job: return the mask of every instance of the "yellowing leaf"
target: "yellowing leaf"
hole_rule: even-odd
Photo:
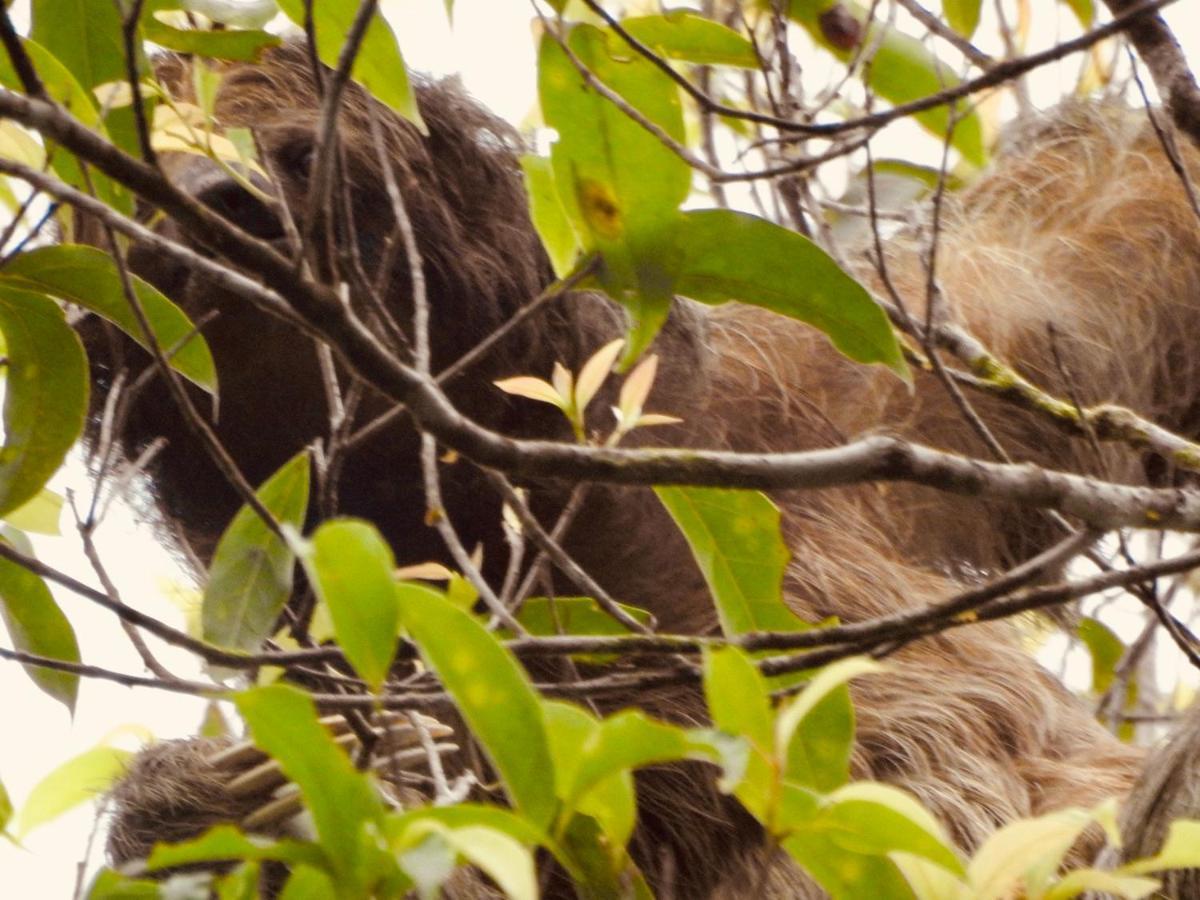
[[[1042,896],[1041,900],[1070,900],[1087,892],[1092,896],[1099,895],[1137,900],[1149,896],[1161,886],[1157,880],[1121,874],[1116,872],[1087,868],[1069,872],[1053,887]]]
[[[245,157],[236,145],[224,136],[206,130],[206,123],[202,110],[190,104],[176,102],[170,105],[162,104],[155,108],[151,144],[157,152],[184,152],[202,155],[222,162],[239,164],[266,177],[260,166],[252,159]]]
[[[569,407],[573,392],[574,379],[572,375],[561,362],[555,361],[551,377],[551,382],[555,390],[564,403]]]
[[[21,531],[56,536],[60,534],[59,526],[64,500],[63,496],[44,487],[38,494],[18,508],[5,515],[4,520]]]
[[[442,564],[433,561],[395,568],[394,575],[397,580],[405,580],[448,581],[454,577],[454,573]]]
[[[1044,873],[1057,871],[1063,858],[1083,830],[1093,819],[1085,810],[1074,808],[1058,811],[1038,818],[1018,820],[1000,829],[982,845],[968,866],[969,881],[979,900],[1006,900],[1017,886],[1041,879]]]
[[[538,896],[534,863],[531,851],[512,837],[499,830],[481,825],[451,829],[445,837],[459,853],[484,872],[513,900],[534,900]]]
[[[680,417],[663,414],[649,413],[643,413],[637,420],[636,425],[640,427],[673,424],[679,423],[683,421]]]
[[[1120,871],[1129,874],[1138,874],[1169,869],[1200,867],[1200,820],[1177,820],[1170,825],[1167,837],[1159,853],[1147,859],[1137,860],[1122,867]]]
[[[108,788],[124,769],[131,752],[101,744],[68,760],[42,779],[31,791],[19,815],[16,832],[22,838],[36,828],[53,820],[80,804],[96,798]]]
[[[575,388],[575,406],[581,416],[587,407],[611,372],[624,345],[624,339],[616,339],[604,345],[591,356],[581,369]]]
[[[564,399],[553,385],[542,379],[531,376],[517,376],[500,380],[494,382],[495,386],[507,393],[550,404],[564,409]]]
[[[658,359],[657,354],[651,354],[638,364],[626,379],[621,389],[619,399],[619,407],[622,413],[623,421],[630,422],[639,418],[654,382],[656,376]]]
[[[43,166],[45,159],[45,152],[43,147],[23,128],[13,122],[6,120],[0,123],[0,157],[22,163],[32,168],[39,169]]]
[[[901,851],[895,851],[888,854],[889,859],[894,863],[910,886],[917,900],[970,900],[970,893],[966,884],[947,869],[921,856]]]

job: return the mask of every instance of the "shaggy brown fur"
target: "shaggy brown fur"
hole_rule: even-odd
[[[948,216],[939,252],[939,273],[953,317],[1052,391],[1064,389],[1046,334],[1051,323],[1085,402],[1113,399],[1191,435],[1200,431],[1193,399],[1200,372],[1194,341],[1200,333],[1200,228],[1151,131],[1127,113],[1079,111],[1049,130],[968,193]],[[896,657],[889,677],[863,680],[854,690],[860,728],[855,772],[901,785],[921,797],[966,850],[1013,818],[1124,793],[1135,777],[1141,754],[1117,742],[1019,647],[1004,625],[955,630],[912,646]],[[652,438],[677,445],[764,451],[827,446],[881,424],[939,446],[979,454],[981,448],[940,386],[924,375],[912,396],[888,373],[848,363],[811,329],[735,304],[708,313],[681,301],[658,347],[663,363],[652,408],[681,415],[686,424]],[[526,215],[510,131],[445,84],[421,86],[419,95],[430,138],[385,115],[388,146],[428,271],[436,369],[446,365],[535,295],[551,276]],[[948,597],[969,577],[1031,554],[1050,536],[1040,516],[907,487],[876,487],[779,496],[793,558],[787,581],[788,602],[804,618],[858,621]],[[147,258],[139,270],[175,293],[193,314],[216,308],[221,315],[205,329],[223,380],[219,433],[251,481],[260,481],[328,426],[312,343],[264,315]],[[707,771],[677,768],[640,777],[641,826],[632,851],[653,883],[670,872],[675,897],[739,896],[762,865],[772,866],[768,894],[819,897],[787,862],[762,859],[759,830],[716,793]],[[597,487],[568,535],[568,549],[615,596],[653,611],[664,631],[707,632],[715,627],[711,600],[682,540],[648,491]],[[522,373],[545,375],[557,359],[572,368],[620,329],[620,316],[608,302],[583,293],[559,303],[449,388],[458,407],[491,428],[517,436],[566,436],[557,414],[490,388],[491,378]],[[317,105],[306,65],[295,49],[283,49],[261,65],[230,70],[217,109],[224,124],[253,126],[291,201],[301,198]],[[404,563],[446,556],[427,525],[411,430],[397,425],[348,460],[341,481],[340,510],[377,522]],[[187,434],[164,391],[149,390],[122,434],[131,449],[162,433],[172,440],[153,477],[165,509],[203,556],[235,507],[235,498]],[[354,225],[369,272],[392,228],[368,134],[365,97],[351,90],[342,124],[347,169],[355,186]],[[1040,420],[983,402],[982,411],[1015,457],[1094,472],[1095,458]],[[465,464],[446,469],[447,509],[469,545],[483,541],[491,575],[504,564],[496,501]],[[889,247],[890,274],[913,309],[921,308],[925,279],[916,248],[899,239]],[[388,293],[400,322],[409,321],[408,274],[398,264]],[[1114,452],[1105,460],[1109,476],[1140,480],[1142,461]],[[672,697],[660,707],[701,713],[696,697]],[[543,513],[562,500],[546,488],[536,493]],[[364,422],[382,406],[373,397],[360,413]],[[117,810],[123,819],[142,814],[135,802]]]

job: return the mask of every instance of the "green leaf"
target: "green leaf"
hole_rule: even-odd
[[[3,783],[4,782],[0,782],[0,835],[5,832],[13,814],[14,809],[9,795]]]
[[[110,256],[94,247],[64,244],[39,248],[19,255],[7,264],[0,275],[0,279],[45,292],[83,307],[107,319],[140,344],[146,346],[144,335],[124,293],[118,271]],[[150,284],[131,274],[135,293],[161,348],[169,354],[172,367],[198,386],[211,393],[217,393],[217,377],[213,360],[207,344],[185,313]]]
[[[734,790],[738,798],[762,823],[769,821],[778,770],[773,765],[774,736],[773,721],[766,681],[748,656],[736,647],[706,648],[704,654],[704,692],[714,727],[748,741],[750,749],[745,775]]]
[[[408,70],[392,29],[377,10],[361,44],[350,76],[373,96],[425,132],[425,127],[420,115]],[[318,54],[322,62],[336,68],[341,49],[360,5],[354,0],[324,0],[312,5]],[[304,27],[306,5],[304,0],[278,0],[283,13],[299,26]]]
[[[1067,6],[1077,18],[1081,26],[1086,29],[1091,27],[1095,21],[1096,16],[1095,7],[1093,0],[1060,0],[1060,2]]]
[[[812,680],[777,716],[775,731],[776,758],[786,761],[786,776],[789,780],[820,791],[829,791],[845,783],[849,776],[849,765],[854,739],[854,711],[846,684],[856,676],[883,672],[885,667],[867,657],[853,657],[826,666]]]
[[[525,846],[543,846],[562,861],[561,851],[546,832],[533,824],[526,818],[505,808],[477,803],[465,802],[450,806],[421,808],[389,816],[385,827],[392,840],[397,840],[410,821],[418,819],[431,819],[451,828],[460,828],[468,826],[482,826],[503,832]]]
[[[261,873],[259,863],[247,862],[239,865],[230,872],[217,876],[214,882],[215,894],[215,900],[259,900],[258,886]]]
[[[77,806],[93,800],[122,775],[132,754],[128,751],[101,744],[66,761],[38,782],[30,793],[19,815],[16,830],[19,837],[24,837],[36,828],[53,820]]]
[[[79,340],[57,304],[49,297],[0,282],[0,330],[4,334],[8,358],[3,417],[5,443],[0,452],[0,515],[18,508],[36,496],[59,467],[81,434],[88,403],[88,378],[86,358]]]
[[[964,37],[968,38],[972,37],[979,23],[982,0],[943,0],[943,11],[947,22],[956,31]]]
[[[242,507],[222,535],[215,551],[204,593],[201,611],[202,634],[205,640],[221,646],[255,652],[275,630],[277,620],[292,591],[296,556],[285,541],[270,531],[255,511],[247,505]],[[289,525],[298,530],[303,526],[308,505],[309,487],[309,459],[305,450],[286,463],[255,493],[259,500],[281,525]]]
[[[152,871],[200,863],[234,859],[252,861],[274,860],[291,864],[307,864],[321,866],[325,864],[325,858],[314,844],[291,840],[274,841],[255,835],[247,835],[233,825],[223,824],[209,829],[197,838],[176,844],[156,845],[147,862],[147,868]]]
[[[602,635],[616,636],[628,634],[629,630],[600,607],[594,599],[589,597],[556,597],[552,598],[530,598],[523,603],[516,617],[532,636],[563,635]],[[651,620],[650,614],[642,609],[625,604],[617,604],[623,611],[642,624],[648,624]],[[602,664],[613,661],[612,654],[577,654],[574,658],[590,664]]]
[[[409,853],[402,855],[402,864],[422,889],[422,894],[436,896],[440,887],[448,878],[456,856],[460,856],[489,876],[504,892],[506,896],[515,900],[534,900],[537,896],[536,875],[532,852],[505,832],[482,825],[469,825],[458,828],[449,828],[429,819],[417,819],[408,826],[409,834],[401,837],[406,842],[422,841],[414,849],[433,849],[432,853]],[[420,877],[416,865],[422,862],[428,866],[425,878]],[[450,851],[448,861],[438,850],[441,843]]]
[[[83,88],[89,89],[108,82],[126,78],[121,15],[117,4],[94,0],[33,0],[31,36],[68,69]]]
[[[1120,871],[1127,874],[1141,874],[1171,869],[1188,868],[1200,868],[1200,821],[1179,819],[1170,824],[1167,836],[1160,851],[1152,857],[1134,861],[1121,867]]]
[[[566,214],[555,181],[550,158],[526,154],[521,159],[532,219],[552,264],[556,277],[563,278],[571,272],[581,251],[580,241]]]
[[[1059,869],[1065,856],[1083,830],[1094,820],[1086,810],[1070,808],[1031,819],[1024,819],[1009,823],[989,837],[976,852],[968,867],[969,881],[979,900],[1001,900],[1010,896],[1013,891],[1022,887],[1035,895]]]
[[[625,19],[621,24],[628,33],[662,57],[709,65],[726,65],[755,69],[759,68],[759,59],[750,41],[731,29],[713,20],[689,11],[679,10],[660,15],[643,16]]]
[[[606,779],[619,772],[648,765],[688,759],[697,759],[724,765],[727,777],[735,780],[740,778],[745,765],[745,756],[742,743],[723,740],[715,733],[685,729],[652,719],[640,710],[626,710],[602,721],[599,727],[576,752],[578,756],[574,773],[563,784],[561,791],[564,804],[573,809],[578,800]]]
[[[47,488],[43,488],[30,500],[4,516],[5,521],[21,531],[44,535],[57,536],[61,534],[59,526],[64,500],[63,496]]]
[[[307,866],[294,867],[287,881],[277,900],[325,900],[336,895],[334,887],[328,875],[322,870]]]
[[[1125,653],[1125,645],[1113,631],[1097,619],[1086,617],[1079,622],[1077,634],[1088,650],[1092,660],[1092,693],[1103,694],[1113,682],[1116,667]]]
[[[83,124],[105,136],[106,131],[91,94],[55,56],[35,41],[23,40],[22,45],[38,73],[48,94],[68,109],[71,114]],[[133,215],[133,198],[129,192],[92,167],[86,178],[75,155],[60,149],[54,150],[55,144],[46,140],[51,165],[57,175],[69,184],[95,196],[117,211],[127,215]],[[23,88],[7,54],[0,54],[0,84],[19,93]]]
[[[565,798],[570,794],[581,762],[580,749],[597,739],[602,726],[601,722],[581,708],[564,702],[546,701],[542,706],[554,762],[559,796]],[[636,796],[632,778],[628,770],[621,770],[597,783],[574,803],[573,810],[593,818],[598,823],[610,849],[615,848],[621,857],[636,823]]]
[[[960,79],[938,61],[932,51],[916,38],[893,29],[888,29],[869,69],[869,82],[872,89],[889,101],[898,105],[928,96],[960,83]],[[972,166],[981,167],[987,163],[988,155],[984,144],[982,121],[976,112],[961,101],[953,106],[959,116],[950,143]],[[930,133],[941,140],[945,139],[951,120],[949,109],[944,105],[915,114],[914,118]]]
[[[447,838],[459,853],[488,876],[513,900],[534,900],[537,896],[536,872],[532,852],[503,832],[482,826],[468,826],[449,831]]]
[[[42,578],[14,562],[0,558],[0,613],[13,645],[17,650],[52,659],[75,663],[80,662],[80,652],[74,631],[69,621],[58,606]],[[27,664],[25,671],[40,689],[66,706],[73,716],[78,691],[79,675]],[[23,545],[18,548],[28,554],[33,551],[27,542],[6,529],[6,537]]]
[[[338,642],[351,664],[372,690],[378,691],[387,677],[396,652],[400,623],[400,612],[393,575],[394,561],[390,547],[372,524],[360,520],[340,519],[324,523],[313,536],[311,555],[304,560],[310,581],[329,610]]]
[[[1111,871],[1087,868],[1069,871],[1039,899],[1042,900],[1070,900],[1081,895],[1125,898],[1129,900],[1140,900],[1153,894],[1161,887],[1160,882],[1154,879],[1133,876]]]
[[[603,260],[599,281],[607,292],[625,306],[633,322],[624,361],[625,368],[641,354],[665,320],[673,296],[678,257],[673,241],[678,208],[690,191],[690,168],[664,144],[587,84],[554,38],[547,34],[542,40],[539,61],[539,93],[545,121],[559,133],[551,157],[560,200],[587,250],[599,250]],[[678,87],[664,74],[610,33],[580,24],[569,31],[568,40],[572,53],[592,74],[677,142],[686,139]]]
[[[911,378],[894,333],[882,309],[872,299],[868,292],[819,247],[799,234],[750,215],[724,210],[704,210],[684,212],[678,240],[683,256],[677,292],[707,304],[718,304],[732,299],[759,306],[808,323],[823,331],[843,354],[862,363],[882,363],[906,381]]]
[[[922,857],[901,851],[893,851],[887,855],[900,872],[912,890],[916,900],[970,900],[971,896],[969,888],[961,879],[946,869]]]
[[[456,867],[457,853],[444,836],[446,829],[434,830],[427,823],[418,823],[418,828],[410,827],[407,834],[402,835],[402,845],[396,849],[395,855],[406,876],[410,878],[420,898],[437,898],[442,896],[442,888],[451,877]]]
[[[723,632],[730,636],[756,631],[794,631],[808,627],[787,608],[782,599],[782,578],[789,554],[781,538],[779,509],[759,491],[685,487],[655,487],[655,492],[686,538],[714,598]]]
[[[795,822],[781,821],[781,826],[793,826],[781,845],[835,898],[908,898],[912,896],[908,884],[887,854],[900,851],[927,859],[954,873],[961,873],[962,866],[939,827],[926,810],[907,794],[891,786],[866,782],[856,782],[840,789],[823,800],[815,814]]]
[[[276,760],[287,777],[297,785],[313,818],[329,867],[347,887],[357,884],[364,875],[362,829],[367,822],[379,820],[383,812],[382,802],[366,776],[356,771],[347,756],[320,724],[311,697],[296,688],[279,684],[248,690],[235,698],[236,705],[249,727],[256,745]]]
[[[152,880],[130,878],[111,869],[102,869],[96,876],[89,887],[87,895],[88,900],[161,900],[160,883]]]
[[[473,734],[490,757],[514,805],[538,827],[544,828],[554,816],[557,804],[553,789],[553,765],[541,712],[540,699],[513,656],[468,613],[453,606],[436,592],[416,585],[401,583],[396,588],[403,624],[418,645],[424,658],[453,698]]]
[[[194,54],[209,58],[244,61],[257,61],[266,48],[280,45],[281,40],[278,36],[259,30],[223,30],[179,29],[168,25],[151,15],[143,18],[142,23],[143,33],[147,39],[167,49],[182,53]]]
[[[838,46],[825,35],[821,23],[821,15],[833,4],[808,0],[791,0],[789,15],[808,32],[815,42],[843,61],[849,61],[863,44],[877,48],[867,75],[870,88],[892,104],[900,105],[935,94],[960,83],[960,79],[919,40],[894,28],[876,25],[870,29],[864,29],[860,40],[853,46]],[[963,100],[954,105],[959,117],[951,143],[968,162],[979,168],[987,163],[981,118]],[[948,106],[944,105],[915,114],[914,118],[935,137],[944,140],[950,121]],[[837,5],[861,23],[866,20],[866,9],[857,3],[846,0]],[[881,39],[877,31],[880,26],[885,29]]]
[[[595,819],[581,814],[572,817],[563,832],[562,840],[576,866],[572,876],[578,896],[592,898],[626,898],[630,900],[654,900],[654,895],[641,872],[623,849],[611,847]]]

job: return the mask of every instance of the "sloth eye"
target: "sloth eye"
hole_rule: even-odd
[[[282,174],[286,174],[301,180],[306,180],[310,174],[315,155],[315,146],[309,139],[302,142],[295,142],[284,146],[277,154],[277,161]]]

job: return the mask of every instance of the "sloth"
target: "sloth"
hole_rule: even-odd
[[[1200,434],[1200,359],[1191,343],[1200,332],[1200,226],[1145,117],[1104,107],[1078,106],[1059,112],[961,196],[947,201],[937,257],[944,314],[1050,391],[1123,404],[1185,435]],[[1129,793],[1144,762],[1143,752],[1120,743],[1020,647],[1008,624],[964,627],[911,644],[892,656],[890,677],[864,680],[853,689],[858,726],[853,772],[909,790],[937,815],[964,851],[1016,818]],[[519,138],[450,82],[421,82],[416,92],[428,132],[424,137],[352,85],[342,103],[339,164],[350,198],[334,222],[302,223],[337,247],[352,243],[367,274],[384,265],[381,295],[397,323],[412,321],[407,254],[387,252],[395,229],[372,129],[377,124],[416,236],[430,303],[432,369],[440,371],[507,321],[554,278],[529,217],[518,165]],[[884,370],[850,363],[806,325],[738,304],[707,310],[680,298],[655,344],[661,363],[649,406],[682,420],[641,439],[666,445],[762,452],[830,447],[878,427],[966,455],[987,452],[941,383],[920,372],[913,392]],[[1061,536],[1042,514],[910,486],[872,486],[777,494],[791,557],[784,589],[790,608],[807,621],[857,622],[942,600],[981,576],[1030,557]],[[251,483],[260,483],[300,449],[329,434],[330,411],[313,340],[157,255],[134,246],[130,264],[202,322],[223,383],[216,433]],[[822,893],[787,861],[766,849],[756,823],[714,787],[712,770],[693,765],[650,769],[638,775],[639,824],[630,852],[652,885],[681,897],[736,896],[758,883],[768,896],[819,897]],[[663,631],[702,634],[715,630],[713,602],[683,540],[648,489],[593,485],[562,543],[611,596],[650,611]],[[625,327],[620,309],[603,297],[583,290],[546,306],[444,386],[459,411],[501,434],[525,438],[571,439],[556,410],[500,393],[491,382],[515,374],[547,374],[556,361],[573,370]],[[303,211],[320,105],[306,53],[288,44],[254,64],[232,64],[224,74],[215,110],[223,125],[252,127],[279,204]],[[186,426],[166,388],[151,380],[122,418],[118,436],[131,459],[151,440],[168,439],[148,475],[165,520],[202,563],[240,502]],[[223,790],[208,764],[213,746],[184,742],[149,749],[115,793],[111,853],[115,864],[145,856],[159,836],[185,837],[249,812],[227,798],[190,802]],[[348,455],[326,509],[371,520],[403,563],[450,559],[426,516],[416,430],[400,416]],[[1161,461],[1067,437],[1046,420],[987,398],[972,401],[1013,458],[1138,483],[1162,483],[1173,475]],[[506,560],[499,499],[483,476],[462,460],[443,467],[444,508],[468,547],[482,546],[486,578],[502,577]],[[256,237],[286,245],[279,211],[199,156],[164,159],[173,181]],[[915,316],[924,316],[927,278],[919,240],[903,233],[887,243],[882,261],[856,263],[862,281],[882,291],[881,270]],[[146,365],[133,346],[91,322],[83,326],[99,405],[121,366]],[[621,698],[679,723],[703,722],[701,699],[682,690],[669,696]],[[545,521],[564,505],[567,487],[529,484],[532,507]],[[385,399],[365,385],[352,419],[357,427],[389,409]],[[186,95],[187,62],[172,58],[159,66],[165,82]],[[487,893],[481,882],[450,890],[461,898]],[[1076,850],[1082,860],[1100,849],[1090,834]],[[319,276],[347,261],[324,257],[314,268]],[[1188,147],[1185,164],[1200,177],[1200,158]],[[168,220],[157,227],[187,241]]]

